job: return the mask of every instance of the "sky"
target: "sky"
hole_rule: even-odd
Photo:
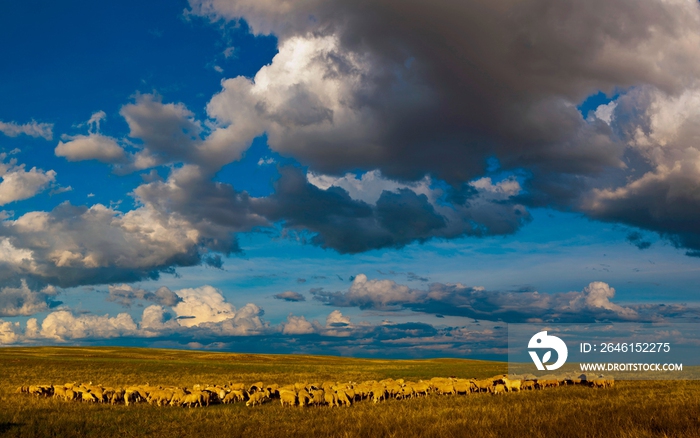
[[[79,0],[46,3],[32,0],[0,5],[0,38],[3,42],[0,83],[0,345],[113,345],[372,357],[504,357],[508,323],[697,322],[700,312],[700,4],[693,0],[493,1],[204,0],[101,3]]]

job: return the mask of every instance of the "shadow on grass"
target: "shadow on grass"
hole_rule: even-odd
[[[2,434],[8,432],[14,428],[22,426],[22,423],[4,422],[0,422],[0,434]]]

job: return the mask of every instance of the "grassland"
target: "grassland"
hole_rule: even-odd
[[[464,396],[436,396],[407,400],[392,400],[378,404],[360,402],[349,408],[282,408],[278,402],[248,409],[242,403],[191,409],[153,406],[142,404],[127,407],[66,402],[14,393],[16,386],[39,383],[92,382],[110,386],[133,384],[192,385],[196,383],[225,383],[229,381],[287,383],[324,380],[357,381],[390,377],[411,379],[450,376],[483,378],[505,372],[505,363],[459,360],[373,360],[310,356],[233,354],[187,351],[117,348],[2,348],[0,352],[0,435],[24,437],[62,436],[127,437],[268,437],[519,437],[700,437],[700,382],[618,382],[613,389],[597,390],[585,387],[565,387],[493,397],[485,394]]]

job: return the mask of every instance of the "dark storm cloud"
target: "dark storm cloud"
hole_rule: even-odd
[[[359,155],[367,147],[357,143],[357,137],[341,138],[342,124],[326,136],[324,130],[288,130],[287,136],[271,143],[276,149],[291,154],[323,172],[337,173],[356,168],[380,168],[386,176],[413,179],[430,172],[451,182],[468,180],[483,173],[487,156],[494,154],[508,166],[567,173],[590,174],[617,163],[621,149],[609,137],[610,129],[602,123],[587,124],[573,105],[591,94],[646,83],[668,90],[678,90],[700,70],[696,58],[675,43],[696,32],[697,7],[686,2],[636,2],[629,0],[584,2],[542,0],[525,2],[497,1],[456,2],[448,0],[434,2],[385,0],[379,1],[314,1],[295,4],[267,1],[254,5],[216,0],[191,0],[194,10],[214,17],[245,18],[256,32],[273,33],[280,38],[280,45],[310,32],[337,37],[339,46],[315,54],[314,62],[323,63],[326,80],[355,78],[359,67],[352,57],[363,56],[362,82],[348,92],[347,105],[358,111],[367,110],[379,120],[362,131],[372,148]],[[332,153],[327,153],[332,138]]]
[[[584,212],[591,218],[630,225],[659,234],[694,256],[700,254],[700,152],[697,146],[700,122],[700,6],[696,0],[638,1],[479,0],[466,2],[447,0],[359,0],[284,2],[280,0],[190,0],[193,12],[217,19],[246,19],[255,32],[276,34],[280,53],[253,78],[228,78],[207,106],[207,120],[199,121],[183,103],[163,103],[159,95],[138,95],[120,111],[129,128],[129,162],[113,170],[127,172],[176,163],[166,181],[151,173],[133,193],[137,208],[124,212],[98,204],[88,208],[65,203],[48,212],[29,212],[0,226],[3,255],[0,278],[16,289],[23,279],[33,292],[48,284],[67,286],[137,281],[201,263],[221,269],[221,255],[241,252],[235,234],[279,222],[288,228],[311,232],[310,243],[346,254],[393,247],[439,238],[512,234],[531,219],[526,206],[546,206]],[[272,150],[298,161],[313,173],[336,177],[348,172],[381,170],[380,177],[404,186],[377,190],[376,201],[369,201],[333,184],[320,189],[299,169],[283,167],[273,195],[259,199],[213,179],[223,165],[240,159],[253,140],[264,133]],[[575,106],[597,91],[618,95],[613,105],[583,117]],[[484,177],[492,160],[512,176],[509,189]],[[48,302],[25,292],[11,292],[17,304]],[[414,187],[428,175],[430,184],[422,193]],[[449,184],[438,197],[433,184]],[[642,248],[647,240],[629,239]]]
[[[261,73],[261,86],[244,78],[228,79],[208,107],[210,117],[231,124],[240,113],[256,114],[255,123],[243,116],[243,123],[266,131],[271,148],[311,166],[312,171],[335,175],[358,169],[379,169],[388,178],[417,181],[427,173],[456,187],[485,173],[488,160],[494,156],[505,170],[523,170],[528,176],[523,203],[584,211],[594,218],[632,225],[659,233],[679,246],[699,250],[700,238],[689,226],[697,222],[697,188],[700,184],[695,165],[697,129],[697,78],[700,73],[700,7],[695,0],[662,1],[598,0],[587,2],[545,0],[517,1],[511,0],[456,2],[449,0],[309,1],[292,3],[279,1],[231,2],[224,0],[190,0],[193,12],[216,19],[246,19],[254,32],[277,35],[281,52]],[[582,116],[575,106],[599,91],[619,96],[616,107]],[[667,103],[681,96],[694,111],[676,112],[686,123],[675,125],[674,119],[659,117]],[[618,189],[625,191],[614,196],[597,196]],[[643,178],[645,166],[652,174]],[[640,143],[640,132],[649,137]]]
[[[469,207],[455,213],[455,217],[449,219],[440,214],[424,194],[418,194],[408,189],[400,189],[396,192],[384,191],[374,205],[350,197],[347,191],[338,187],[331,187],[325,190],[310,183],[300,169],[291,167],[280,168],[281,177],[275,184],[275,193],[256,202],[255,211],[272,221],[283,221],[286,227],[305,229],[316,233],[311,239],[312,244],[334,249],[341,253],[355,253],[387,247],[400,247],[415,241],[422,242],[434,237],[454,237],[464,235],[483,235],[512,233],[529,220],[529,215],[522,207],[508,202],[485,199],[474,199]]]

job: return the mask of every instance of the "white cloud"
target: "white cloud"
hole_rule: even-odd
[[[41,170],[34,167],[26,172],[24,164],[17,165],[15,159],[11,159],[9,163],[5,163],[6,154],[0,154],[0,155],[0,177],[2,177],[2,182],[0,182],[0,205],[4,205],[13,202],[30,198],[46,189],[49,185],[55,181],[56,176],[56,172],[52,170],[46,171]]]
[[[268,329],[268,325],[260,318],[265,312],[259,307],[253,303],[249,303],[237,310],[233,317],[222,321],[218,324],[212,323],[208,323],[202,324],[213,333],[221,335],[236,336],[244,336],[258,334],[262,333]]]
[[[603,309],[611,311],[623,318],[633,319],[639,315],[634,309],[623,307],[610,301],[615,295],[615,290],[606,283],[597,281],[589,284],[582,292],[580,296],[577,300],[571,302],[571,306],[573,310],[588,310]]]
[[[21,328],[19,322],[13,322],[15,323],[0,320],[0,345],[12,344],[20,341],[22,338]]]
[[[383,177],[378,169],[362,174],[359,179],[353,173],[348,173],[342,177],[337,177],[309,172],[307,174],[307,178],[310,183],[319,188],[325,190],[333,186],[342,188],[347,191],[352,199],[363,201],[372,204],[376,204],[381,195],[385,191],[396,192],[400,189],[409,189],[413,191],[417,194],[430,194],[430,190],[431,179],[427,176],[415,183],[402,183]]]
[[[122,336],[136,334],[138,328],[131,316],[125,313],[120,313],[116,317],[89,315],[74,316],[69,310],[60,310],[51,313],[46,317],[42,323],[39,333],[41,337],[52,339],[56,341],[63,342],[70,340],[89,339],[107,339]]]
[[[316,331],[312,323],[306,320],[305,316],[295,316],[290,313],[287,318],[286,322],[282,323],[283,331],[282,329],[283,334],[310,334]]]
[[[191,289],[182,289],[174,292],[183,300],[172,308],[178,318],[180,325],[187,327],[197,326],[203,323],[214,322],[220,322],[235,317],[236,313],[234,306],[227,302],[220,291],[210,286],[202,286],[202,287]]]
[[[96,133],[90,133],[88,136],[81,135],[70,137],[68,142],[59,142],[55,150],[55,156],[64,157],[70,161],[96,160],[105,163],[116,163],[123,162],[126,158],[124,150],[113,138]],[[99,121],[93,122],[99,126]]]
[[[343,56],[343,61],[349,63],[346,69],[329,74],[328,58],[336,54],[338,43],[334,37],[296,37],[281,43],[278,52],[271,64],[260,69],[252,80],[240,77],[223,81],[223,90],[212,98],[207,107],[208,115],[216,121],[217,128],[201,147],[202,159],[219,166],[237,159],[255,137],[267,131],[269,145],[276,150],[291,154],[303,160],[305,153],[313,153],[300,145],[307,140],[328,140],[326,146],[352,160],[347,154],[359,157],[364,154],[375,155],[373,141],[363,136],[374,124],[370,112],[349,106],[354,99],[352,93],[369,66],[361,57]],[[336,145],[329,137],[342,137],[345,142]],[[352,142],[353,148],[344,147],[347,142]]]
[[[177,320],[170,318],[166,318],[170,315],[163,306],[157,305],[152,305],[145,308],[142,315],[141,321],[139,325],[142,333],[147,336],[155,336],[164,331],[169,330],[174,330],[181,327]]]
[[[4,238],[0,240],[0,261],[12,265],[20,265],[26,263],[31,263],[33,260],[33,256],[32,251],[24,249],[19,249],[13,246],[9,238]]]
[[[100,125],[101,121],[105,120],[107,116],[105,112],[100,110],[100,111],[93,113],[89,120],[87,122],[88,128],[91,133],[100,133]]]
[[[40,137],[50,141],[53,137],[53,124],[45,123],[39,123],[35,121],[24,124],[18,124],[14,122],[6,122],[0,121],[0,131],[6,135],[12,137],[16,137],[22,134],[37,138]]]
[[[184,222],[174,217],[164,218],[150,208],[144,207],[123,214],[97,203],[88,209],[64,205],[65,213],[74,213],[69,221],[64,221],[44,212],[30,212],[7,224],[16,232],[15,237],[27,247],[41,249],[45,258],[57,267],[95,268],[115,266],[136,268],[142,266],[155,266],[163,264],[169,258],[176,254],[186,253],[188,249],[197,242],[198,234]]]
[[[326,328],[330,329],[334,329],[346,327],[352,327],[353,325],[349,317],[344,317],[339,310],[335,310],[330,313],[326,319]]]
[[[610,125],[614,116],[614,111],[618,103],[612,100],[611,102],[601,105],[597,107],[594,113],[597,118],[601,120]]]
[[[350,302],[354,303],[359,307],[388,307],[397,303],[408,303],[420,301],[424,298],[424,294],[419,291],[411,289],[407,286],[398,284],[390,280],[369,280],[365,274],[360,274],[356,276],[345,297]]]

